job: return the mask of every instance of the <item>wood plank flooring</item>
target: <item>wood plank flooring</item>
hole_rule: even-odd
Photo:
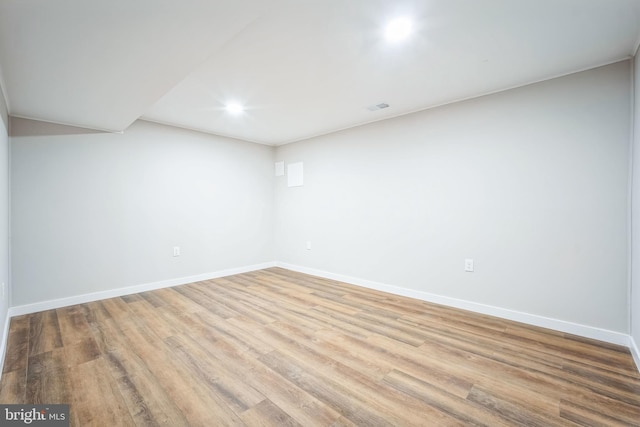
[[[640,425],[640,377],[626,348],[388,294],[276,268],[52,310],[13,318],[0,389],[0,403],[70,403],[71,424],[77,426],[437,426],[461,425],[508,426]]]

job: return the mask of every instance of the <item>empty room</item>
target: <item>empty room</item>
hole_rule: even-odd
[[[640,426],[640,0],[110,0],[2,0],[0,12],[0,425],[98,426]]]

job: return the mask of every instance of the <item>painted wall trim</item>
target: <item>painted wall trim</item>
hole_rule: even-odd
[[[634,339],[630,335],[629,340],[629,344],[628,346],[632,355],[637,368],[640,373],[640,349]]]
[[[153,290],[254,271],[277,266],[286,269],[390,293],[489,315],[586,337],[628,347],[640,372],[640,350],[632,337],[621,333],[516,311],[472,302],[367,280],[281,262],[266,262],[258,264],[195,275],[104,291],[24,305],[9,308],[0,344],[0,376],[3,369],[11,317],[52,309]]]
[[[191,283],[206,280],[259,270],[275,266],[275,262],[267,262],[259,264],[222,270],[219,271],[149,283],[80,295],[17,306],[10,307],[8,311],[8,318],[12,317],[27,314],[79,304],[126,295]]]
[[[276,266],[303,273],[348,283],[355,285],[430,302],[480,313],[527,324],[542,327],[623,346],[631,348],[631,336],[622,333],[550,318],[517,311],[439,295],[425,292],[337,274],[286,263],[276,262]],[[640,366],[636,358],[636,364],[640,371]],[[635,357],[637,357],[637,348]]]
[[[0,338],[2,340],[0,343],[0,357],[1,355],[0,364],[0,380],[3,371],[5,358],[6,354],[6,350],[8,339],[10,320],[11,316],[7,310],[7,313],[4,325],[4,329]]]

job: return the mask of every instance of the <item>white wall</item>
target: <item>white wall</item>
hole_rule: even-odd
[[[279,147],[276,152],[276,161],[304,161],[305,186],[287,189],[285,178],[276,180],[276,258],[284,263],[392,285],[627,334],[629,329],[628,294],[628,171],[630,115],[630,62],[626,61],[585,72]],[[475,258],[475,273],[466,273],[462,270],[464,258]],[[305,242],[312,241],[312,250],[306,250]]]
[[[12,281],[14,306],[217,271],[276,260],[291,264],[629,334],[628,267],[628,169],[631,90],[629,61],[293,144],[272,148],[139,121],[123,134],[108,134],[14,118],[11,122],[12,200]],[[272,179],[274,160],[305,161],[305,186],[287,189],[285,177]],[[0,128],[0,202],[6,199],[7,138]],[[0,260],[8,258],[7,206],[0,205]],[[636,273],[633,283],[632,309],[633,335],[638,343],[640,297]],[[465,257],[475,258],[476,272],[462,272]],[[170,256],[174,245],[182,246],[182,257]],[[1,279],[9,280],[7,264],[0,271]],[[634,198],[634,218],[638,209],[640,196]],[[312,250],[306,250],[305,242],[312,241]],[[640,241],[634,231],[634,247]],[[636,182],[633,195],[640,193]]]
[[[21,119],[11,118],[11,137],[12,185],[11,189],[13,306],[21,305],[201,274],[273,261],[273,148],[140,121],[136,122],[123,134],[103,133]],[[172,246],[181,246],[181,257],[172,257]]]
[[[6,131],[8,128],[8,110],[1,85],[1,80],[0,82],[0,118],[2,121]],[[1,72],[0,75],[1,77]]]
[[[9,248],[9,148],[8,125],[8,118],[6,104],[1,88],[0,89],[0,200],[0,334],[4,334],[5,328],[7,328],[6,320],[10,297]],[[0,335],[0,370],[4,359],[4,347],[6,343],[4,339],[4,335]]]
[[[630,309],[631,313],[631,326],[632,348],[639,370],[640,368],[640,253],[640,58],[637,51],[634,62],[634,113],[633,118],[634,124],[632,148],[633,156],[632,203],[632,234],[631,238],[632,242],[632,272]]]

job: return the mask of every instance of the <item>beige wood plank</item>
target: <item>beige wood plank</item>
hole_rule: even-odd
[[[150,303],[145,300],[130,303],[129,306],[131,310],[136,316],[132,318],[132,324],[140,325],[161,339],[163,339],[174,335],[178,333],[177,329],[171,324],[165,321],[157,309],[153,307]],[[163,305],[158,306],[162,307]]]
[[[29,357],[29,362],[27,374],[26,395],[25,397],[27,402],[37,404],[65,404],[70,403],[71,397],[71,389],[66,361],[66,357],[63,347],[46,352],[37,354]]]
[[[72,346],[86,339],[90,332],[89,326],[83,313],[80,307],[75,306],[61,308],[56,310],[62,341],[64,346]]]
[[[64,348],[65,359],[67,367],[72,368],[77,365],[100,358],[101,353],[95,341],[90,334],[86,338],[79,341],[72,345],[66,346]]]
[[[447,391],[462,398],[466,398],[475,378],[463,371],[456,369],[447,360],[439,357],[434,361],[432,356],[427,352],[415,352],[412,347],[406,344],[401,345],[390,339],[383,340],[379,337],[375,337],[365,340],[359,340],[346,336],[336,335],[327,331],[322,331],[318,333],[320,340],[338,342],[344,347],[348,348],[365,358],[373,361],[385,371],[385,373],[394,369],[398,369],[428,381],[432,385]]]
[[[195,311],[199,308],[204,309],[222,318],[227,318],[239,315],[240,314],[220,302],[220,298],[215,298],[213,294],[204,291],[204,288],[212,286],[207,282],[199,282],[194,284],[179,286],[172,289],[176,292],[179,293],[189,300],[190,300],[193,307],[192,310]]]
[[[306,426],[311,425],[329,425],[341,415],[329,406],[267,367],[258,361],[251,360],[246,362],[246,366],[251,366],[251,370],[246,372],[246,377],[249,384],[264,395],[268,395],[270,400],[276,404],[294,419],[302,425]]]
[[[234,372],[227,369],[208,353],[197,343],[190,340],[177,337],[171,337],[165,340],[170,349],[192,374],[209,387],[215,390],[220,402],[225,404],[238,414],[243,412],[265,400],[264,396],[250,386],[246,384],[240,372]]]
[[[555,412],[546,413],[534,411],[527,407],[526,399],[516,403],[507,401],[496,396],[489,392],[477,387],[473,387],[468,397],[468,400],[483,406],[490,410],[494,414],[509,421],[511,424],[535,427],[543,427],[562,426],[567,425],[565,421],[559,419],[559,408]]]
[[[194,375],[184,363],[174,357],[162,341],[143,327],[123,330],[129,345],[140,358],[145,361],[148,369],[155,377],[164,390],[169,394],[176,405],[186,417],[190,425],[206,426],[211,424],[211,415],[215,414],[216,425],[225,426],[243,425],[242,420],[227,406],[220,403],[220,396],[216,395],[214,390],[207,386],[203,378]]]
[[[270,427],[274,426],[285,427],[304,427],[293,419],[285,412],[268,400],[265,400],[243,413],[241,417],[247,426],[262,427]]]
[[[510,420],[502,418],[493,412],[488,408],[478,405],[471,404],[466,398],[462,398],[443,389],[434,386],[427,382],[418,379],[401,371],[393,370],[386,375],[383,382],[404,393],[414,397],[443,412],[451,415],[461,422],[467,425],[472,425],[476,424],[494,427],[512,425]]]
[[[70,411],[78,420],[80,426],[94,426],[99,427],[108,425],[129,426],[135,426],[134,421],[116,384],[109,374],[109,370],[104,360],[100,358],[77,366],[70,371],[71,383],[73,390],[81,390],[80,394],[75,392],[70,406]]]
[[[103,307],[109,314],[113,319],[125,319],[131,317],[131,312],[127,304],[122,298],[118,297],[116,298],[112,298],[101,301]]]
[[[29,356],[36,355],[62,347],[62,342],[57,315],[55,310],[49,310],[29,315]]]
[[[135,422],[140,425],[153,425],[184,426],[189,425],[187,419],[160,383],[157,378],[149,369],[146,361],[139,357],[128,343],[125,334],[118,328],[114,322],[108,322],[101,326],[114,338],[112,342],[115,344],[112,349],[103,356],[108,365],[111,375],[116,382],[127,406]]]
[[[373,407],[364,403],[350,392],[349,388],[333,382],[329,379],[312,372],[308,372],[297,364],[294,360],[277,351],[261,356],[260,360],[283,377],[316,398],[334,409],[345,417],[358,425],[393,426],[398,424],[395,419],[388,420]]]
[[[423,404],[421,401],[391,388],[382,387],[372,379],[332,359],[326,355],[315,352],[303,344],[274,331],[264,330],[268,335],[278,342],[277,354],[310,375],[322,378],[330,388],[337,390],[348,390],[351,399],[367,402],[380,416],[396,425],[416,425],[423,421],[425,414],[429,414],[435,423],[446,424],[456,424],[456,421],[443,412]],[[400,412],[393,410],[399,406],[404,407],[405,411]]]
[[[382,380],[388,371],[393,368],[389,364],[381,363],[380,354],[372,355],[370,352],[362,351],[362,346],[353,346],[348,344],[359,340],[334,332],[322,330],[309,333],[306,328],[299,328],[289,323],[285,323],[281,324],[278,322],[268,326],[274,330],[284,334],[288,337],[301,342],[305,342],[306,346],[320,354],[324,353],[331,354],[331,359],[339,362],[351,368],[376,381]]]
[[[640,414],[635,414],[635,417],[631,418],[627,417],[626,414],[620,414],[616,411],[612,411],[605,414],[600,411],[592,410],[591,408],[578,405],[563,399],[560,403],[560,418],[572,421],[579,425],[616,427],[617,426],[621,427],[626,426],[640,425]]]
[[[26,368],[24,371],[20,370],[9,371],[2,374],[2,382],[0,385],[0,403],[7,404],[18,404],[27,402],[26,395],[26,383],[27,385]]]
[[[358,427],[358,425],[356,424],[344,417],[340,417],[339,419],[334,422],[330,424],[330,427]]]
[[[22,375],[26,376],[29,346],[29,315],[11,318],[11,320],[7,342],[7,347],[3,371],[4,373],[18,371],[22,373]]]

